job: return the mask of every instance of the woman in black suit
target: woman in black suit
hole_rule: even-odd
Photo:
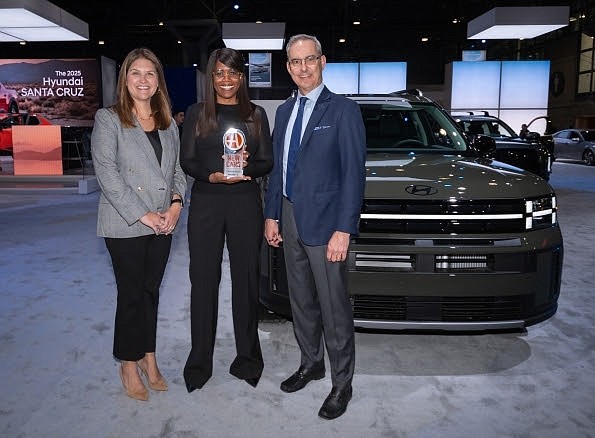
[[[231,374],[255,387],[262,373],[263,362],[258,333],[259,253],[263,235],[263,218],[260,189],[257,179],[267,174],[272,166],[272,150],[268,119],[262,107],[250,103],[244,71],[244,61],[241,54],[232,49],[224,48],[213,51],[207,65],[206,101],[190,107],[186,113],[181,148],[181,165],[185,172],[194,178],[188,221],[188,232],[190,256],[191,303],[191,325],[192,347],[184,369],[184,378],[189,392],[202,387],[212,375],[214,349],[218,311],[218,297],[223,249],[226,243],[229,254],[232,284],[232,309],[237,354],[230,367]],[[243,146],[245,159],[242,176],[226,177],[224,173],[223,141],[229,141]]]

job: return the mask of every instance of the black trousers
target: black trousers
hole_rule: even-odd
[[[201,388],[212,375],[218,313],[218,300],[222,258],[225,242],[229,252],[232,289],[232,311],[236,350],[236,357],[230,367],[230,373],[241,379],[259,379],[264,365],[258,335],[258,312],[260,249],[263,233],[263,216],[260,195],[256,190],[248,193],[210,194],[193,192],[190,206],[188,222],[191,292],[191,328],[192,348],[185,366],[184,375],[186,384],[195,388]]]
[[[115,319],[113,354],[117,359],[129,361],[136,361],[140,359],[148,352],[156,352],[156,342],[157,318],[159,299],[159,291],[169,256],[172,239],[171,235],[149,235],[130,238],[104,238],[111,258],[117,286],[117,305]]]

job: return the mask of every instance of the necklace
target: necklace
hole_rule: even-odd
[[[143,120],[144,121],[149,120],[153,118],[153,114],[152,113],[150,114],[146,117],[142,117],[139,113],[135,112],[136,115],[139,120]]]

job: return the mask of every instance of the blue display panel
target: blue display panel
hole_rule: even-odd
[[[536,108],[547,108],[548,104],[548,95],[550,68],[550,61],[502,61],[501,89],[500,108],[521,108],[525,109]]]
[[[485,62],[453,62],[452,89],[452,96],[451,107],[453,111],[464,109],[492,108],[507,109],[547,109],[550,66],[550,61],[489,61]]]
[[[452,94],[451,107],[453,111],[460,109],[499,108],[500,80],[501,61],[471,62],[453,62],[452,85]]]
[[[407,69],[407,62],[381,62],[371,63],[360,63],[360,69],[359,92],[362,94],[383,94],[406,89]]]
[[[327,63],[323,73],[323,79],[324,83],[329,89],[331,91],[338,94],[358,94],[358,63]]]

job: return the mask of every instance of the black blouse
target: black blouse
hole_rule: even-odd
[[[226,105],[216,104],[218,128],[209,135],[202,137],[196,137],[196,126],[202,104],[195,104],[188,111],[185,118],[184,129],[181,144],[180,162],[185,173],[196,179],[192,190],[212,193],[253,191],[257,186],[257,178],[264,176],[270,172],[273,163],[272,144],[269,125],[266,113],[262,107],[255,105],[255,111],[259,111],[260,121],[260,132],[255,136],[249,128],[247,123],[240,118],[238,105]],[[213,184],[208,181],[209,175],[215,172],[223,172],[223,139],[225,132],[230,128],[240,129],[246,135],[246,149],[249,153],[248,164],[243,170],[244,174],[250,176],[252,180],[233,184]]]

